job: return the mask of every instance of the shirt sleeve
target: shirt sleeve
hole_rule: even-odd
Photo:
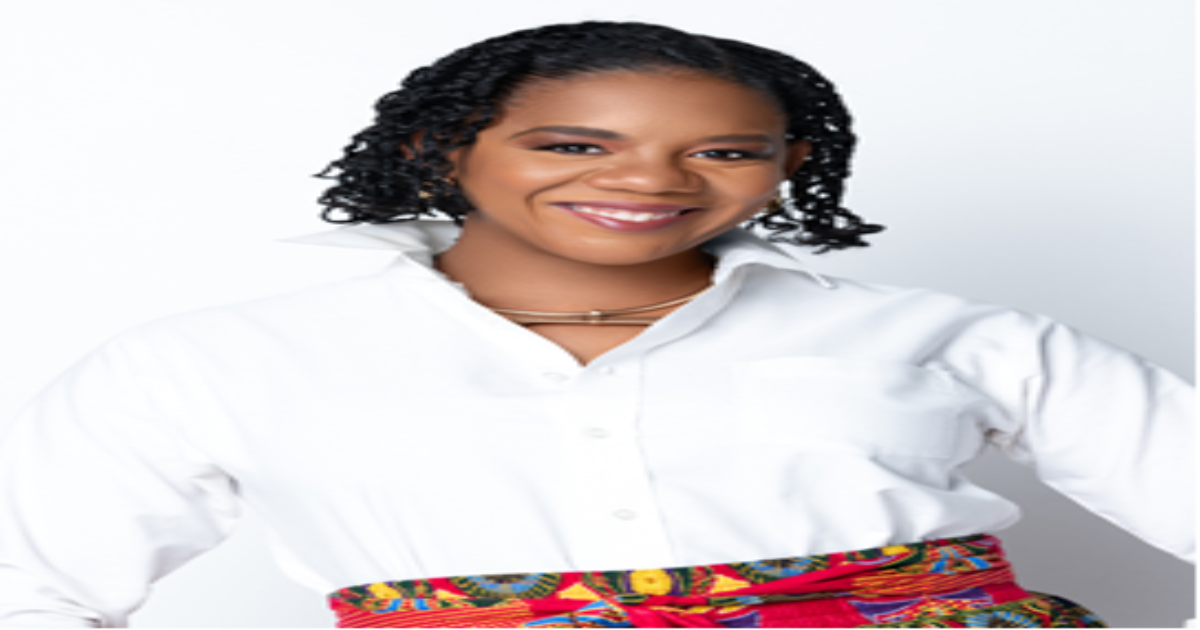
[[[977,379],[1007,409],[1003,419],[992,426],[992,441],[1015,460],[1033,467],[1041,481],[1144,541],[1196,565],[1196,509],[1196,387],[1132,353],[1048,319],[1031,316],[1022,318],[1020,328],[999,337],[991,336],[985,346],[1018,356],[1019,371],[999,371]],[[1195,628],[1195,619],[1190,619],[1182,628]]]
[[[1057,323],[1040,320],[1030,356],[1036,369],[995,388],[1009,390],[1008,408],[1012,424],[993,433],[993,441],[1011,457],[1034,468],[1040,480],[1149,543],[1194,563],[1195,443],[1194,401],[1192,388],[1176,376],[1131,353]]]
[[[126,627],[129,614],[143,603],[153,582],[226,538],[240,511],[234,482],[187,444],[156,402],[171,394],[148,360],[119,339],[95,352],[51,385],[13,422],[0,449],[0,627]]]

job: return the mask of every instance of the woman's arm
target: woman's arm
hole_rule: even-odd
[[[1042,481],[1142,539],[1190,563],[1196,562],[1196,387],[1133,354],[1059,324],[1049,324],[1038,338],[1039,371],[1022,382],[1013,412],[1020,423],[998,440],[1009,455],[1033,467]]]
[[[1193,389],[1179,378],[1133,354],[1065,326],[1041,320],[1032,354],[1038,362],[1037,372],[1003,385],[991,382],[992,391],[1008,390],[999,396],[1006,404],[1012,424],[1002,425],[991,437],[1006,454],[1032,467],[1041,480],[1091,510],[1154,545],[1187,560],[1194,561],[1194,478],[1195,422]]]
[[[0,627],[125,627],[129,613],[142,604],[152,582],[223,540],[235,523],[239,510],[233,481],[189,446],[164,414],[159,401],[170,400],[171,391],[150,362],[136,353],[135,345],[118,338],[81,362],[43,392],[12,426],[0,450]]]

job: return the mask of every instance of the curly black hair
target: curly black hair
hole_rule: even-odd
[[[812,152],[790,180],[790,197],[751,219],[747,225],[765,229],[773,241],[818,247],[817,252],[867,245],[861,236],[883,230],[883,226],[867,224],[840,205],[856,138],[851,131],[851,118],[832,84],[810,66],[783,53],[733,40],[691,34],[664,26],[641,23],[588,21],[527,29],[488,39],[457,51],[408,75],[401,88],[379,99],[375,123],[355,136],[342,157],[316,176],[338,181],[321,196],[324,220],[335,223],[388,223],[444,214],[460,224],[472,206],[449,178],[453,166],[446,156],[454,149],[473,143],[478,133],[492,122],[504,100],[525,82],[618,70],[657,72],[679,70],[703,73],[745,85],[769,97],[786,115],[789,140],[811,142]]]

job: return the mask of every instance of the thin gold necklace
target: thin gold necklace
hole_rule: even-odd
[[[582,312],[550,312],[528,311],[488,307],[492,311],[506,316],[513,322],[524,325],[535,324],[578,324],[601,325],[646,325],[655,323],[661,317],[621,317],[626,314],[643,312],[673,306],[689,302],[709,289],[711,285],[692,294],[665,302],[639,307],[611,310],[594,310]]]

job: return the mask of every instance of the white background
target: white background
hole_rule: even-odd
[[[580,19],[635,19],[745,40],[787,51],[814,64],[837,83],[857,117],[862,143],[849,198],[851,208],[892,228],[874,238],[875,247],[814,259],[816,269],[884,283],[926,286],[1048,314],[1190,375],[1192,339],[1193,9],[1190,0],[740,0],[736,2],[617,0],[603,2],[327,0],[24,0],[0,8],[3,228],[0,241],[5,306],[0,313],[0,412],[5,417],[81,354],[120,330],[168,313],[270,294],[376,269],[388,256],[274,243],[273,239],[320,230],[314,199],[325,184],[307,177],[339,154],[348,137],[370,121],[370,105],[412,69],[466,44],[517,28]],[[1027,519],[1003,535],[1024,585],[1078,599],[1118,626],[1174,626],[1191,614],[1191,569],[1034,484],[1028,471],[990,457],[974,468],[976,478],[1026,506]],[[134,624],[161,627],[329,627],[322,598],[294,586],[269,565],[255,520],[227,544],[165,580]]]

